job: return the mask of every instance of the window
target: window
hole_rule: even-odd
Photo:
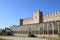
[[[58,22],[55,22],[53,23],[54,27],[54,34],[58,34]]]
[[[48,30],[52,30],[52,23],[50,23],[52,22],[48,23]]]
[[[43,24],[40,24],[40,34],[43,34]]]
[[[52,23],[50,23],[52,22],[48,23],[48,34],[52,34],[53,33],[52,30]]]
[[[44,26],[44,34],[47,34],[47,23],[45,23]]]
[[[44,30],[47,30],[47,23],[45,23],[44,26]]]
[[[52,34],[53,33],[52,30],[48,30],[48,34]]]
[[[58,30],[54,30],[54,34],[58,34]]]
[[[44,34],[47,34],[47,30],[44,30]]]

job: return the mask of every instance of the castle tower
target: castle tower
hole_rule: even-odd
[[[34,23],[42,23],[43,21],[43,15],[41,11],[40,10],[36,10],[35,12],[34,10],[34,17],[33,15]]]
[[[23,19],[20,19],[20,26],[23,25]]]
[[[23,25],[31,24],[42,23],[43,21],[43,15],[41,11],[40,10],[36,10],[35,12],[34,10],[34,14],[32,18],[31,20],[31,18],[25,19],[20,19],[20,26]]]

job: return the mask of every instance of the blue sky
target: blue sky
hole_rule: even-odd
[[[8,26],[13,25],[19,25],[19,19],[21,18],[25,18],[33,16],[33,11],[36,10],[41,9],[39,10],[43,11],[43,14],[47,14],[47,13],[60,10],[60,0],[0,0],[0,28],[10,27]]]

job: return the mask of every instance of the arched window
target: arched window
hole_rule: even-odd
[[[48,23],[48,34],[52,34],[52,23],[50,23],[52,22]]]
[[[44,34],[47,34],[47,23],[45,23],[44,26]]]
[[[55,22],[53,23],[54,27],[54,34],[58,34],[58,22]]]
[[[40,34],[43,34],[43,24],[41,22],[40,27]]]
[[[37,29],[39,29],[39,25],[37,23],[36,25],[36,34],[39,34],[39,30]]]
[[[35,25],[32,25],[31,32],[33,34],[35,34]]]

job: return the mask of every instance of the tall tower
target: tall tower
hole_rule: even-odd
[[[23,25],[23,19],[20,19],[20,26]]]
[[[35,12],[34,10],[34,17],[33,15],[34,23],[42,23],[43,21],[43,15],[41,11],[40,10],[36,10]]]

